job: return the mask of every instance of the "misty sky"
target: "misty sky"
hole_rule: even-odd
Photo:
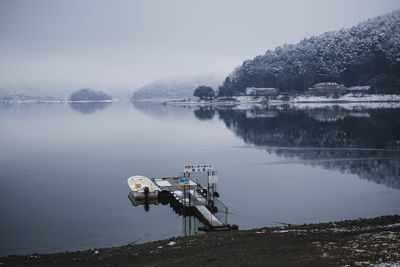
[[[85,87],[101,89],[134,91],[144,84],[163,77],[208,73],[228,74],[245,60],[256,56],[285,43],[295,43],[306,37],[353,26],[362,21],[400,8],[400,0],[321,0],[265,1],[203,0],[199,1],[179,0],[110,1],[96,0],[91,1],[73,0],[64,1],[48,0],[24,1],[16,0],[0,0],[0,88],[38,87],[45,88],[69,88],[73,90]]]

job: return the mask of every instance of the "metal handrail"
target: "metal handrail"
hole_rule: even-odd
[[[214,205],[217,209],[217,210],[214,214],[223,224],[227,224],[227,220],[228,210],[227,206],[222,203],[222,202],[215,198],[214,201]]]

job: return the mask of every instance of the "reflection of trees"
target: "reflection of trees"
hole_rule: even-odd
[[[247,118],[246,112],[229,109],[219,111],[219,115],[226,125],[230,129],[247,143],[258,145],[282,148],[269,148],[273,153],[288,158],[294,158],[305,164],[316,165],[329,169],[333,169],[355,174],[362,178],[395,188],[400,189],[400,156],[398,150],[384,150],[387,149],[398,149],[400,138],[400,110],[375,110],[363,111],[362,116],[358,116],[352,112],[347,112],[340,110],[330,112],[325,110],[316,116],[317,111],[308,111],[290,110],[276,111],[276,116],[272,117]],[[374,150],[361,148],[374,148]]]
[[[136,101],[132,103],[133,107],[143,113],[150,116],[160,120],[168,119],[173,118],[171,119],[176,119],[185,120],[193,118],[193,112],[192,114],[193,107],[181,106],[168,105],[164,105],[159,102],[143,101]]]
[[[368,148],[397,148],[397,143],[400,139],[400,110],[373,110],[368,112],[369,116],[357,117],[351,115],[355,112],[349,113],[349,116],[340,115],[344,118],[336,120],[322,120],[321,117],[316,118],[315,114],[308,111],[290,110],[278,111],[276,116],[254,118],[248,119],[245,112],[229,109],[225,110],[219,110],[220,117],[225,123],[227,127],[231,129],[246,142],[258,145],[275,146],[330,147],[330,148],[345,147]],[[343,112],[339,110],[334,112]]]
[[[213,118],[215,114],[215,109],[211,107],[201,107],[201,108],[194,111],[195,116],[200,120],[208,120]]]
[[[96,111],[100,111],[104,109],[110,105],[112,103],[106,102],[71,102],[70,105],[71,108],[79,112],[84,114],[88,114],[92,113]]]
[[[287,158],[300,159],[301,163],[313,166],[321,166],[327,169],[350,173],[378,184],[384,184],[392,188],[400,189],[400,155],[398,151],[372,150],[323,149],[278,149],[271,150],[278,155]]]

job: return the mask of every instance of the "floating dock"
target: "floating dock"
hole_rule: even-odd
[[[194,214],[202,222],[211,229],[221,228],[227,226],[227,218],[228,208],[215,198],[210,197],[207,201],[207,189],[203,186],[189,178],[188,185],[180,185],[178,181],[182,178],[177,178],[165,178],[151,179],[161,190],[160,197],[168,195],[175,204],[182,209],[180,213],[187,214]],[[216,217],[217,212],[221,214],[220,218]]]
[[[174,211],[181,215],[188,216],[194,216],[205,225],[199,228],[199,230],[204,231],[231,230],[235,230],[239,227],[235,225],[229,225],[227,222],[228,208],[218,199],[219,195],[216,191],[215,183],[217,182],[216,172],[204,167],[212,165],[190,165],[185,167],[185,172],[181,174],[184,177],[162,178],[151,178],[152,182],[156,184],[160,189],[158,196],[158,202],[164,204],[170,204]],[[149,204],[155,203],[145,200],[140,202],[136,201],[131,196],[129,197],[134,205],[145,205],[145,210],[149,211]],[[193,175],[196,169],[198,173],[203,173],[203,183],[200,182],[199,176]],[[191,168],[194,166],[199,168]]]

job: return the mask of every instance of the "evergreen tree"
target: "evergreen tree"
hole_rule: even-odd
[[[213,89],[211,87],[207,86],[200,86],[195,89],[194,94],[195,97],[199,97],[202,100],[209,99],[213,99],[215,97],[215,93]]]

